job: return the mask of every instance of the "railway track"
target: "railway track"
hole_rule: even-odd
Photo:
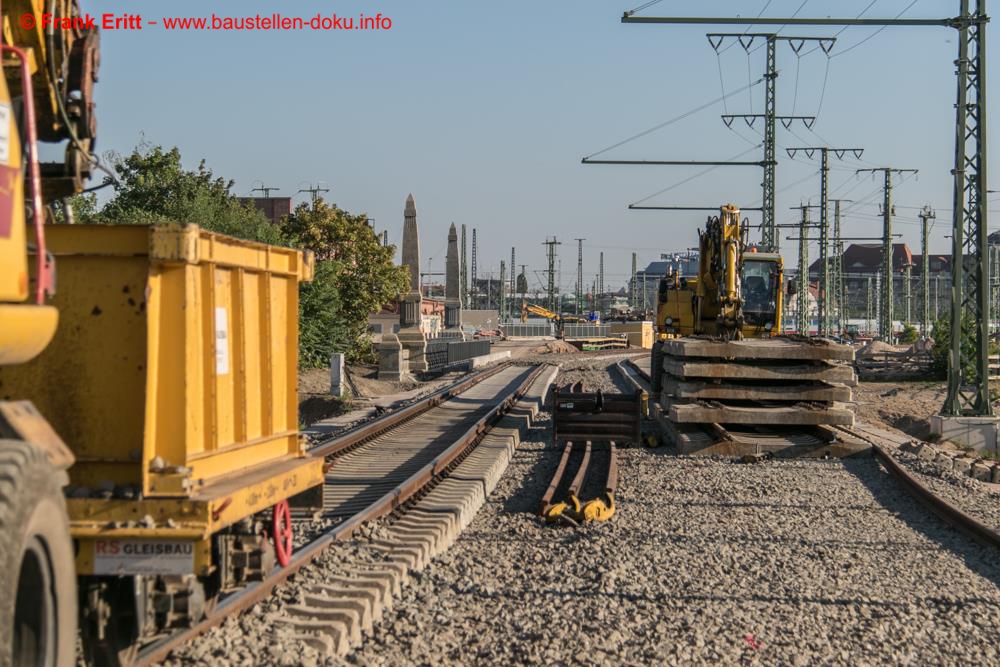
[[[928,510],[949,524],[982,544],[1000,549],[1000,532],[982,522],[936,494],[890,455],[890,450],[901,443],[888,441],[885,433],[862,423],[851,427],[803,427],[767,430],[756,427],[723,426],[718,424],[704,425],[706,436],[715,439],[739,439],[741,435],[752,436],[757,440],[768,440],[787,442],[806,447],[819,447],[836,438],[866,443],[870,446],[872,454],[894,481],[903,487]],[[632,359],[618,361],[617,368],[626,380],[647,391],[650,385],[650,374]]]
[[[405,591],[371,640],[350,657],[360,664],[440,664],[472,659],[491,664],[598,662],[613,664],[732,664],[898,662],[965,664],[985,661],[1000,614],[999,570],[992,561],[994,552],[971,542],[916,504],[870,456],[843,461],[789,460],[741,466],[728,459],[677,456],[630,448],[619,449],[621,503],[608,530],[555,531],[533,516],[565,449],[552,447],[546,434],[536,430],[532,443],[520,450],[517,463],[461,539],[423,575],[421,585]],[[583,360],[568,360],[559,384],[570,378],[612,391],[624,389],[613,368],[588,368]],[[572,479],[583,447],[577,446],[565,477]],[[590,466],[602,471],[597,443],[592,443]],[[582,637],[600,635],[586,645]]]
[[[304,519],[292,521],[295,528],[308,527],[308,542],[292,554],[286,566],[273,569],[264,579],[220,598],[200,623],[139,650],[131,664],[147,665],[159,662],[203,633],[273,595],[276,588],[323,556],[333,545],[352,536],[360,527],[392,514],[390,523],[368,545],[367,554],[335,576],[304,584],[296,602],[267,617],[267,626],[291,630],[291,636],[325,655],[344,654],[379,617],[411,569],[418,569],[452,540],[498,478],[555,373],[544,366],[526,367],[506,365],[483,371],[399,411],[312,447],[310,454],[327,458],[323,513],[319,521]]]

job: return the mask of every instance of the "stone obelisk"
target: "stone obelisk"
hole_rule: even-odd
[[[464,339],[464,335],[462,331],[462,316],[460,282],[460,272],[458,250],[458,238],[455,226],[453,222],[449,228],[446,261],[446,277],[444,315],[445,334],[450,337]]]
[[[402,240],[402,264],[408,268],[410,284],[408,292],[399,296],[400,312],[400,329],[398,338],[403,348],[409,351],[409,369],[414,372],[428,371],[426,356],[426,339],[421,327],[421,310],[422,296],[420,291],[419,252],[419,240],[414,199],[411,193],[406,200],[404,210],[404,226]]]

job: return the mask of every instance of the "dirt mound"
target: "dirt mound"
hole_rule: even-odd
[[[533,350],[535,353],[544,354],[560,354],[575,353],[579,351],[576,347],[562,340],[549,341],[544,345],[538,347]]]
[[[882,341],[871,341],[857,352],[857,357],[869,357],[886,353],[897,353],[910,351],[911,345],[892,345]]]

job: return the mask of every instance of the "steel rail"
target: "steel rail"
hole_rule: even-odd
[[[575,476],[569,486],[568,491],[570,497],[579,499],[580,492],[586,479],[591,458],[592,448],[592,441],[586,440],[584,444],[583,455]]]
[[[616,442],[612,441],[608,442],[610,461],[605,483],[605,493],[612,497],[617,491],[619,477]]]
[[[393,512],[434,481],[442,476],[478,444],[488,431],[516,402],[522,398],[544,369],[545,365],[538,365],[513,392],[492,408],[443,452],[373,503],[336,526],[325,531],[309,543],[295,552],[290,563],[286,567],[273,569],[264,580],[252,583],[216,604],[201,621],[189,628],[182,630],[140,650],[131,664],[135,667],[143,667],[165,660],[172,651],[221,623],[227,618],[245,610],[269,596],[276,587],[319,557],[335,542],[349,537],[366,522]],[[385,428],[385,423],[374,423],[361,428],[382,433],[404,424],[409,419],[396,419],[391,428]],[[466,389],[491,376],[507,365],[480,374],[469,380]],[[466,382],[443,390],[449,394]],[[328,455],[315,453],[315,447],[311,455]],[[430,407],[442,403],[443,398]]]
[[[879,460],[890,474],[917,500],[938,517],[983,545],[1000,549],[1000,533],[936,494],[902,466],[887,452],[879,442],[865,433],[846,427],[837,428],[870,444],[875,458]]]
[[[624,364],[631,368],[634,373],[640,377],[643,381],[647,383],[647,386],[651,385],[651,379],[649,373],[636,364],[633,359],[624,360]]]
[[[564,446],[560,461],[549,485],[540,502],[539,513],[541,516],[545,516],[551,506],[555,504],[553,500],[567,468],[573,447],[572,441],[567,441]]]
[[[487,369],[439,390],[400,410],[383,416],[340,434],[327,438],[312,446],[309,451],[310,456],[330,456],[343,453],[376,438],[421,415],[467,390],[510,366],[510,364],[501,364],[493,368]]]

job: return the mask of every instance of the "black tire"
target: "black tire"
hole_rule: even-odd
[[[74,665],[77,630],[77,597],[73,550],[62,488],[66,481],[65,473],[54,468],[40,448],[22,441],[0,440],[0,592],[0,667],[18,667],[28,665],[60,667]]]

